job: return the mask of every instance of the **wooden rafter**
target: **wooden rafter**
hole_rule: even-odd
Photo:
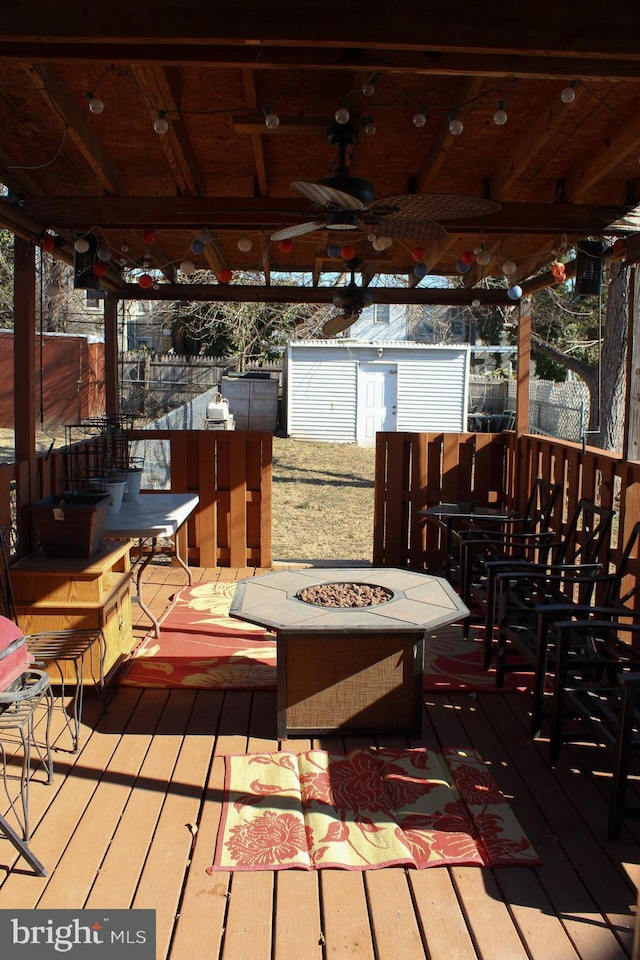
[[[101,143],[97,139],[76,99],[69,90],[58,70],[49,64],[27,67],[26,72],[32,82],[62,121],[68,135],[88,163],[107,193],[112,194],[119,194],[123,192],[122,182],[118,170],[106,154]]]
[[[159,135],[161,145],[180,191],[184,195],[200,196],[204,194],[204,185],[193,148],[186,133],[180,114],[180,99],[179,82],[176,69],[166,69],[156,65],[143,67],[133,65],[132,70],[140,87],[146,92],[151,124],[158,118],[161,111],[168,115],[168,129],[166,134]]]
[[[453,149],[457,139],[449,130],[449,120],[446,116],[441,122],[440,128],[428,155],[414,178],[415,192],[420,193],[425,193],[429,191],[445,161],[449,152]],[[461,105],[457,113],[464,116],[464,105],[478,94],[482,85],[482,79],[477,76],[461,79],[454,98],[454,102]]]
[[[252,130],[251,136],[256,174],[256,185],[258,195],[264,197],[269,196],[263,135],[269,130],[265,127],[264,118],[260,129]],[[254,73],[248,69],[243,69],[243,81],[248,108],[254,111],[258,105]]]

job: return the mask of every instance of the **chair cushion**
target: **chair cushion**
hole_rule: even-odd
[[[19,627],[9,619],[0,616],[0,691],[5,690],[27,669],[33,664],[34,660],[26,645],[25,639]]]

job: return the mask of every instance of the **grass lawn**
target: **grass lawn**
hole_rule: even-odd
[[[273,456],[273,560],[353,560],[372,562],[375,450],[350,444],[318,443],[274,437]]]

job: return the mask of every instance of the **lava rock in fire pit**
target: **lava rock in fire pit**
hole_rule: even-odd
[[[308,603],[330,607],[353,608],[371,606],[386,602],[393,598],[393,592],[383,587],[371,584],[350,582],[335,582],[318,584],[301,590],[296,596],[301,600]]]

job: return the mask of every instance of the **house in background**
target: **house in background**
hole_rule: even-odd
[[[345,331],[344,339],[363,341],[388,340],[446,344],[474,343],[476,338],[475,323],[472,312],[467,308],[425,305],[373,304],[363,309],[358,319]]]

